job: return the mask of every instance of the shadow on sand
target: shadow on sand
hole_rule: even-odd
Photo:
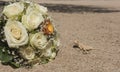
[[[48,7],[48,9],[52,12],[56,12],[69,13],[81,13],[85,12],[98,13],[109,13],[116,12],[120,12],[120,10],[118,10],[107,8],[98,7],[88,6],[77,5],[73,5],[59,4],[41,4],[43,5],[47,7]]]
[[[68,13],[81,13],[85,12],[89,13],[87,12],[92,13],[109,13],[116,12],[120,12],[120,10],[117,10],[109,8],[105,8],[92,6],[88,6],[76,5],[72,5],[66,4],[68,5],[64,4],[51,4],[43,3],[45,4],[40,4],[45,6],[48,7],[49,11],[51,12],[55,12]],[[0,12],[2,10],[3,6],[8,4],[8,2],[0,1]]]

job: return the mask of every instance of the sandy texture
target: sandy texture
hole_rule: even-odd
[[[55,60],[47,64],[43,65],[36,66],[29,70],[22,68],[18,69],[14,69],[9,66],[0,65],[0,72],[120,72],[120,12],[115,10],[116,11],[113,10],[109,7],[110,10],[102,8],[97,8],[95,9],[92,7],[86,5],[82,7],[80,6],[76,6],[72,8],[77,8],[77,7],[81,8],[80,10],[72,9],[75,11],[71,12],[66,11],[68,10],[71,10],[72,6],[68,9],[61,8],[60,6],[53,6],[57,8],[51,8],[51,6],[50,4],[46,6],[48,6],[52,12],[50,12],[50,15],[54,18],[56,26],[60,34],[61,44],[60,48],[59,46],[60,51],[59,51],[58,55]],[[90,52],[90,53],[85,55],[78,49],[73,48],[73,44],[74,40],[79,40],[80,42],[92,47],[96,49],[91,51]],[[118,5],[117,8],[118,10],[118,8],[120,5]],[[96,4],[100,4],[98,3],[96,2]],[[107,7],[109,6],[105,6],[103,7]],[[65,10],[65,11],[61,11],[61,10]],[[111,5],[112,7],[112,2]]]

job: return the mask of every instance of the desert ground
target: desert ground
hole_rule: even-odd
[[[47,64],[42,65],[38,65],[34,67],[31,69],[20,68],[18,69],[13,69],[13,68],[9,66],[5,66],[1,64],[0,65],[0,72],[120,72],[120,1],[118,0],[87,0],[83,1],[75,0],[67,1],[69,0],[59,0],[61,1],[55,0],[34,0],[37,2],[43,5],[48,7],[49,11],[49,13],[54,20],[56,27],[57,28],[60,35],[60,37],[61,45],[60,45],[58,54],[55,60],[52,61]],[[88,52],[90,53],[87,54],[82,54],[84,53],[80,50],[76,48],[73,48],[74,42],[76,40],[77,40],[86,45],[89,46],[93,47],[94,49]],[[0,5],[0,8],[2,8],[2,5]]]

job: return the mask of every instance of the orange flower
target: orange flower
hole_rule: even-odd
[[[43,28],[43,32],[46,34],[53,34],[54,30],[54,28],[51,22],[49,21],[51,20],[47,20],[45,23],[45,27]]]

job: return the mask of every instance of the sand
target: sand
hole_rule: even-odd
[[[90,3],[94,1],[88,1],[88,6],[86,2],[85,4],[87,5],[78,6],[78,2],[76,1],[77,7],[74,2],[73,7],[68,7],[72,5],[67,4],[69,5],[65,6],[70,9],[64,9],[61,5],[61,4],[65,3],[61,1],[61,3],[58,3],[60,5],[55,5],[56,3],[51,3],[54,5],[49,4],[43,4],[49,7],[51,12],[49,12],[55,21],[56,26],[60,34],[60,36],[61,44],[59,48],[60,50],[55,60],[49,63],[44,65],[40,65],[36,66],[29,70],[24,68],[16,69],[14,69],[9,66],[5,66],[0,64],[0,72],[120,72],[120,14],[119,9],[120,5],[111,4],[107,5],[109,4],[105,1],[103,2],[107,3],[101,6],[96,0],[96,5],[90,6],[89,5]],[[74,40],[77,40],[86,45],[93,47],[95,50],[90,51],[88,54],[83,54],[81,50],[74,48],[73,47],[74,43],[73,45]],[[71,10],[71,8],[78,8],[77,10],[75,9]],[[45,1],[41,3],[46,3]],[[50,8],[52,7],[57,7],[55,8]],[[113,1],[113,3],[115,2],[117,1]],[[120,1],[116,2],[119,3],[119,2]],[[72,4],[71,1],[70,4]],[[80,10],[78,9],[81,8]],[[73,12],[68,12],[71,11]]]

